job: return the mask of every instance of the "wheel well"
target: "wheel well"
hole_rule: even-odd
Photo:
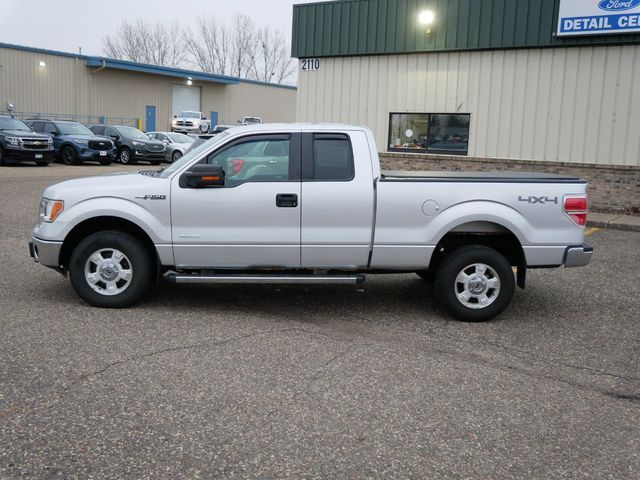
[[[74,227],[66,237],[63,243],[60,255],[60,264],[66,268],[67,267],[72,253],[76,246],[85,238],[89,235],[100,231],[109,230],[116,230],[125,232],[130,234],[138,239],[152,252],[158,266],[159,261],[154,243],[144,230],[133,222],[118,217],[106,216],[102,216],[85,220]]]
[[[457,227],[443,236],[437,244],[429,265],[429,270],[437,270],[438,267],[445,255],[460,247],[473,244],[483,245],[492,248],[505,256],[511,265],[520,267],[524,267],[524,252],[520,242],[516,236],[509,230],[501,225],[490,222],[474,222]]]

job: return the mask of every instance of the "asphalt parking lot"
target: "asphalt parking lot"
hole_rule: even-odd
[[[600,230],[589,237],[597,252],[587,268],[531,271],[526,291],[517,290],[512,306],[497,320],[482,325],[451,321],[433,300],[429,287],[415,275],[370,276],[362,291],[354,287],[160,286],[140,307],[124,310],[100,310],[84,305],[61,275],[31,262],[26,245],[37,216],[39,197],[46,186],[64,178],[123,170],[121,166],[50,167],[0,167],[0,365],[0,478],[541,478],[639,478],[640,469],[640,233]]]

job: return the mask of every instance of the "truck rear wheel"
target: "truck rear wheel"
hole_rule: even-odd
[[[128,307],[138,302],[147,290],[153,277],[153,268],[152,255],[138,239],[128,233],[117,231],[102,231],[88,236],[77,245],[71,256],[68,268],[72,285],[79,296],[88,303],[97,307],[116,308]]]
[[[481,245],[469,245],[457,249],[447,255],[443,260],[438,270],[436,281],[436,288],[440,299],[447,311],[455,317],[463,321],[480,322],[489,320],[500,314],[509,304],[512,298],[515,286],[514,274],[509,263],[505,257],[495,250]]]

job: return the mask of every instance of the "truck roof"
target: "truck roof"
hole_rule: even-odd
[[[260,124],[255,124],[239,125],[228,129],[227,132],[232,134],[240,131],[245,132],[254,132],[258,133],[262,132],[283,131],[295,131],[299,130],[304,131],[361,131],[368,130],[368,127],[349,124],[331,123],[264,123]]]

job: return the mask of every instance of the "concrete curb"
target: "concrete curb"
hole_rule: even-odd
[[[625,215],[612,214],[594,213],[589,213],[588,215],[587,226],[591,227],[615,229],[619,230],[640,232],[640,217]]]

